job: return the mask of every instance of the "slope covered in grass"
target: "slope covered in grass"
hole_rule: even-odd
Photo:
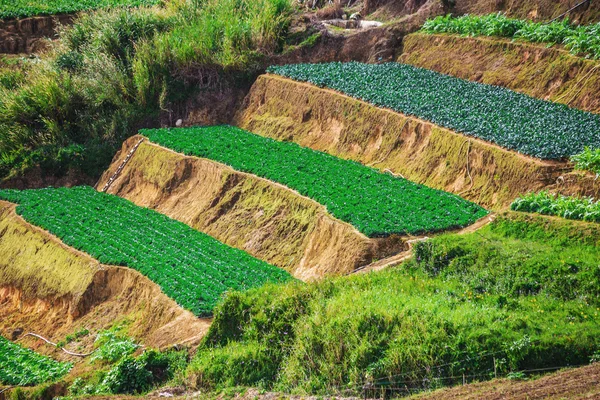
[[[0,384],[19,386],[24,386],[35,385],[60,378],[69,372],[73,365],[70,363],[59,362],[13,343],[0,336]]]
[[[268,72],[333,89],[376,105],[429,121],[440,126],[483,139],[530,156],[546,159],[559,159],[580,153],[587,146],[594,148],[600,147],[600,116],[568,107],[564,105],[538,99],[501,87],[472,82],[404,64],[388,63],[375,65],[351,62],[346,63],[302,64],[269,67]]]
[[[486,210],[453,194],[433,189],[387,174],[352,161],[345,160],[289,142],[282,142],[256,135],[238,128],[227,126],[215,126],[202,128],[144,130],[140,132],[154,142],[182,153],[207,158],[229,165],[238,170],[255,174],[287,186],[324,205],[332,215],[355,226],[358,230],[371,237],[395,234],[415,234],[449,229],[466,226],[487,214]]]
[[[126,266],[138,270],[160,286],[163,292],[197,315],[210,315],[214,307],[224,293],[229,290],[244,290],[262,285],[267,282],[284,282],[293,279],[287,272],[255,258],[240,250],[232,248],[201,232],[152,210],[140,207],[119,197],[99,192],[90,187],[30,190],[24,191],[0,190],[0,199],[18,203],[17,213],[29,222],[49,231],[60,238],[65,243],[89,254],[105,264]]]
[[[242,294],[233,292],[216,311],[213,324],[187,374],[203,387],[221,387],[231,385],[258,385],[286,392],[361,395],[363,384],[370,382],[377,388],[403,387],[408,392],[461,383],[464,375],[471,381],[506,376],[512,372],[539,368],[586,364],[600,346],[600,300],[598,289],[600,285],[600,228],[595,225],[518,215],[499,218],[490,226],[469,235],[444,235],[418,246],[413,260],[396,268],[379,272],[336,279],[309,285],[289,284],[281,286],[268,286]]]

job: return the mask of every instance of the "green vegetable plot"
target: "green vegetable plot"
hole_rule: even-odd
[[[127,266],[137,270],[159,285],[165,294],[176,300],[180,305],[199,315],[209,315],[223,293],[231,289],[244,290],[270,282],[283,282],[293,279],[287,272],[257,259],[240,250],[232,248],[182,223],[169,218],[155,211],[140,207],[122,198],[98,192],[89,187],[17,191],[13,190],[0,190],[0,198],[19,204],[16,212],[31,223],[49,231],[60,238],[65,243],[89,254],[105,264]]]
[[[160,3],[160,0],[47,0],[41,1],[19,0],[0,0],[0,19],[20,18],[38,15],[49,15],[69,13],[92,9],[124,7],[153,6]]]
[[[492,142],[504,147],[532,156],[547,159],[558,159],[579,153],[587,146],[594,148],[600,147],[600,116],[575,109],[563,105],[537,99],[500,87],[472,82],[403,64],[389,63],[376,65],[352,62],[348,63],[302,64],[269,67],[268,72],[311,83],[321,87],[331,88],[381,107],[386,107],[402,113],[430,121],[435,124]]]
[[[36,353],[11,342],[0,336],[0,383],[5,385],[18,386],[24,386],[35,385],[58,379],[68,373],[72,367],[72,363],[62,363],[45,356]]]
[[[562,44],[574,54],[596,59],[600,58],[600,23],[580,26],[570,24],[568,20],[549,23],[536,23],[531,21],[509,18],[499,13],[481,16],[467,15],[455,18],[450,15],[442,16],[426,21],[421,31],[428,33],[447,33],[474,36],[491,36],[511,38],[525,41],[551,44]]]
[[[511,209],[517,211],[531,212],[562,217],[567,219],[580,220],[592,222],[600,222],[600,202],[596,201],[592,198],[582,198],[552,194],[545,191],[538,193],[530,193],[517,198],[511,205]]]
[[[457,196],[385,174],[352,161],[345,160],[288,142],[281,142],[267,138],[230,126],[215,126],[200,128],[145,130],[140,132],[154,142],[182,153],[211,159],[228,165],[237,170],[251,173],[285,185],[324,205],[333,216],[350,223],[366,235],[373,237],[394,234],[413,234],[437,231],[466,226],[487,214],[486,210]]]

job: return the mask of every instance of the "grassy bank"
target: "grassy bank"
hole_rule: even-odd
[[[61,31],[57,42],[43,59],[30,68],[25,78],[8,77],[0,89],[0,177],[14,176],[39,165],[46,172],[60,175],[71,169],[81,170],[85,174],[95,177],[106,167],[120,144],[141,126],[156,125],[160,113],[169,111],[177,104],[204,90],[218,91],[229,85],[234,85],[255,74],[262,58],[279,50],[287,29],[291,4],[288,0],[208,0],[203,2],[169,1],[163,6],[150,9],[110,10],[81,15],[72,26]]]
[[[235,384],[257,386],[295,393],[361,393],[363,384],[370,382],[377,387],[404,387],[410,390],[429,389],[462,381],[463,375],[478,381],[540,367],[586,364],[599,346],[598,284],[600,278],[598,246],[600,233],[595,225],[518,216],[500,219],[479,232],[463,236],[445,235],[416,247],[414,260],[392,270],[331,280],[309,285],[294,283],[282,286],[268,286],[242,294],[232,292],[216,311],[213,325],[188,370],[188,381],[197,387],[222,388]]]

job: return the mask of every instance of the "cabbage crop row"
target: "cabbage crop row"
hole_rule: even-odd
[[[256,135],[238,128],[227,126],[173,129],[141,130],[141,134],[147,136],[151,141],[185,154],[207,158],[230,166],[237,170],[251,173],[284,185],[326,206],[332,215],[353,225],[367,236],[374,237],[396,234],[414,234],[438,231],[467,226],[487,214],[486,210],[453,194],[430,188],[365,166],[353,161],[345,160],[289,142],[282,142]]]
[[[9,190],[0,190],[0,198],[19,204],[16,212],[29,222],[49,231],[67,244],[89,254],[102,263],[129,267],[137,270],[159,285],[164,292],[185,308],[201,316],[209,316],[223,293],[229,290],[244,290],[262,285],[267,282],[283,282],[293,279],[287,272],[253,257],[241,250],[230,247],[205,234],[155,211],[138,206],[120,197],[98,192],[90,187],[83,186],[72,188],[53,188],[21,191]]]
[[[351,62],[347,63],[301,64],[269,67],[268,72],[333,89],[370,103],[429,121],[440,126],[495,143],[506,148],[543,159],[561,159],[580,153],[587,146],[593,148],[600,148],[600,116],[572,108],[565,105],[537,99],[502,87],[472,82],[404,64],[388,63],[375,65]]]
[[[107,8],[126,7],[149,6],[159,4],[161,0],[49,0],[41,1],[19,0],[4,0],[0,2],[0,19],[20,18],[38,15],[49,15],[71,13],[92,9]]]
[[[73,365],[70,363],[59,362],[49,357],[41,355],[30,350],[22,347],[0,336],[0,383],[5,385],[18,386],[24,386],[37,385],[49,381],[55,380],[63,376],[69,372]]]
[[[450,15],[437,17],[427,21],[422,28],[422,32],[435,34],[444,33],[474,36],[496,36],[537,43],[546,43],[550,45],[562,44],[575,55],[582,55],[588,58],[600,59],[600,23],[588,25],[573,25],[567,19],[548,23],[543,22],[539,23],[527,20],[513,19],[499,13],[481,16],[469,15],[454,17]]]
[[[553,194],[546,191],[536,193],[529,193],[518,198],[511,204],[511,209],[517,211],[530,212],[562,217],[567,219],[580,220],[591,222],[600,222],[600,202],[590,197],[576,197]]]

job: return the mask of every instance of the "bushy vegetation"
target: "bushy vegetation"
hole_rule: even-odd
[[[579,170],[585,170],[590,171],[600,176],[600,148],[593,149],[586,147],[584,151],[571,157],[571,161],[575,163],[575,168]]]
[[[0,89],[0,178],[38,166],[48,173],[62,174],[69,169],[80,170],[89,175],[96,176],[107,166],[119,145],[130,133],[133,126],[143,115],[135,105],[135,91],[132,81],[131,63],[135,52],[135,43],[170,28],[178,19],[162,10],[127,10],[103,11],[82,15],[73,26],[63,29],[58,47],[52,56],[29,66],[26,76]]]
[[[257,259],[240,250],[232,248],[182,223],[169,218],[155,211],[137,206],[123,198],[99,192],[89,187],[46,189],[21,191],[7,190],[0,191],[0,199],[18,203],[17,213],[29,222],[51,232],[67,244],[91,255],[104,264],[127,266],[139,271],[160,286],[163,292],[197,315],[210,315],[223,293],[229,290],[244,290],[262,285],[267,282],[283,282],[293,279],[287,272]]]
[[[573,25],[566,19],[560,22],[544,23],[537,23],[532,21],[509,18],[499,13],[481,16],[469,15],[454,17],[450,15],[442,16],[426,21],[422,29],[426,33],[446,33],[475,36],[494,36],[510,38],[532,42],[547,43],[551,45],[562,44],[574,54],[596,59],[600,58],[600,23],[584,26]]]
[[[188,380],[203,388],[221,388],[234,382],[294,393],[361,394],[363,385],[370,382],[376,390],[402,386],[408,392],[439,387],[468,380],[484,380],[536,368],[586,364],[600,345],[598,288],[600,281],[600,254],[596,251],[600,240],[600,229],[581,230],[575,223],[518,215],[498,218],[492,225],[467,235],[443,235],[418,246],[413,261],[394,269],[305,285],[294,283],[278,286],[270,285],[244,293],[230,293],[216,310],[214,321],[188,370]]]
[[[532,212],[541,214],[558,216],[569,219],[588,221],[595,222],[600,222],[600,202],[592,198],[583,198],[553,194],[546,191],[536,193],[529,193],[518,198],[511,204],[511,209],[517,211]]]
[[[385,107],[430,121],[435,124],[486,140],[531,156],[547,159],[558,159],[580,153],[586,146],[600,147],[600,116],[558,104],[533,98],[501,87],[472,82],[403,64],[391,63],[375,65],[352,62],[348,63],[302,64],[270,67],[268,71],[297,80],[310,82],[318,86],[331,88],[381,107]]]
[[[73,13],[79,11],[102,8],[129,7],[150,6],[159,4],[162,0],[50,0],[40,1],[16,0],[4,1],[0,3],[0,19],[20,18],[38,15],[47,15]]]
[[[171,109],[174,103],[190,93],[189,86],[194,85],[205,90],[243,82],[260,71],[265,56],[281,50],[290,19],[291,11],[291,0],[207,0],[198,12],[191,13],[189,19],[171,31],[141,44],[133,65],[135,86],[140,103],[151,109],[159,108],[165,110]]]
[[[77,378],[69,388],[70,396],[86,396],[104,394],[140,394],[148,391],[160,384],[172,379],[177,371],[183,370],[187,363],[187,351],[169,351],[163,352],[153,349],[147,349],[139,356],[124,355],[107,371],[101,371],[90,379]]]
[[[23,81],[6,76],[9,88],[0,88],[0,178],[19,174],[38,165],[44,172],[60,175],[69,170],[80,170],[92,177],[99,175],[106,167],[123,140],[135,132],[137,127],[156,124],[160,113],[171,113],[176,106],[203,90],[222,90],[229,85],[245,82],[259,70],[260,63],[265,56],[279,51],[288,26],[291,6],[290,0],[217,0],[195,1],[168,1],[165,8],[99,11],[81,15],[72,26],[62,29],[57,44],[47,56],[31,69]]]
[[[73,365],[69,363],[58,362],[46,356],[41,355],[15,344],[0,336],[0,384],[19,386],[24,386],[37,385],[49,381],[55,380],[63,376],[69,372]]]
[[[393,234],[412,234],[442,230],[466,226],[487,214],[486,210],[455,195],[434,189],[366,167],[356,162],[345,160],[289,142],[282,142],[256,135],[238,128],[227,126],[176,129],[142,130],[141,134],[148,136],[151,141],[186,154],[207,158],[229,165],[238,170],[255,174],[287,186],[324,205],[332,215],[355,226],[358,230],[371,237]]]

